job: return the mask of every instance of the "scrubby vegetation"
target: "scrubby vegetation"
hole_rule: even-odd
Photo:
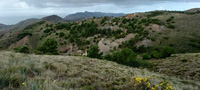
[[[196,90],[200,87],[198,83],[199,79],[198,67],[199,65],[199,55],[190,55],[186,57],[187,55],[180,56],[176,53],[185,53],[190,52],[195,53],[200,52],[199,27],[198,23],[200,18],[198,15],[199,12],[167,11],[153,11],[155,12],[137,13],[121,17],[108,17],[88,18],[88,19],[76,22],[65,22],[55,23],[46,21],[42,21],[29,25],[22,29],[1,34],[0,43],[0,49],[11,49],[18,53],[2,55],[0,61],[1,61],[0,69],[0,80],[1,84],[0,89],[19,89],[25,90],[30,89],[34,90],[39,89],[47,89],[51,88],[53,90],[67,89],[94,90],[98,89],[109,90],[125,90],[130,89],[136,90],[141,89],[146,90],[163,89],[179,89]],[[179,76],[182,80],[164,78],[165,76],[159,78],[159,80],[155,79],[153,75],[149,77],[146,77],[152,72],[146,71],[146,69],[169,75]],[[86,57],[75,57],[53,56],[46,56],[19,54],[20,53],[31,53],[53,55],[62,54],[60,55],[81,56],[88,56]],[[195,80],[191,82],[187,81],[183,81],[185,78]],[[135,77],[130,80],[130,77],[138,75],[138,70],[140,77]],[[136,68],[147,68],[141,70]],[[185,87],[181,87],[184,85],[189,85]],[[9,57],[4,58],[6,55]],[[22,57],[17,57],[18,55]]]
[[[23,38],[27,36],[32,36],[32,33],[30,32],[25,31],[21,33],[17,36],[17,41],[22,39]]]
[[[29,53],[30,52],[28,47],[26,46],[19,46],[21,47],[14,48],[15,52],[24,53]]]
[[[153,67],[153,64],[147,61],[141,60],[137,58],[137,54],[134,52],[132,52],[134,51],[128,48],[126,48],[118,52],[114,52],[112,55],[108,55],[104,57],[106,59],[117,62],[117,63],[131,66],[136,67],[145,67],[149,68]]]
[[[98,60],[85,57],[64,56],[34,55],[22,54],[2,51],[0,54],[0,68],[0,89],[5,90],[48,90],[73,89],[86,90],[90,89],[99,90],[99,89],[108,90],[116,89],[123,90],[138,90],[138,88],[143,88],[143,90],[156,89],[170,89],[172,88],[176,90],[182,90],[187,89],[192,90],[199,89],[199,82],[197,81],[185,79],[181,79],[171,76],[156,73],[143,69],[134,68],[122,65],[112,62],[104,60]]]
[[[93,58],[97,58],[101,59],[103,53],[100,53],[100,51],[98,47],[99,46],[93,46],[92,48],[88,50],[88,55],[86,56]]]
[[[53,39],[47,39],[42,46],[37,49],[36,53],[39,54],[43,54],[54,55],[58,55],[59,54],[57,48],[57,41],[56,41]]]

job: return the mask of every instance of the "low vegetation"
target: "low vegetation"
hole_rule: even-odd
[[[43,54],[54,55],[58,55],[59,54],[57,48],[57,41],[56,41],[53,39],[47,39],[42,46],[37,49],[36,54]]]
[[[4,51],[0,52],[0,89],[23,90],[60,90],[64,89],[87,90],[140,90],[138,89],[147,90],[197,90],[200,88],[199,79],[200,81],[199,72],[199,63],[200,41],[198,20],[200,19],[199,12],[169,11],[153,11],[155,12],[138,13],[121,17],[106,17],[90,18],[77,22],[54,23],[46,21],[40,21],[27,26],[25,28],[0,34],[0,49],[10,50],[11,49],[18,53]],[[188,52],[197,54],[177,54],[180,53],[188,53]],[[73,56],[55,56],[53,55],[71,55]],[[84,54],[88,57],[83,57]],[[148,70],[153,70],[155,73]],[[158,73],[163,73],[163,75]]]
[[[19,46],[21,47],[14,48],[15,53],[16,52],[23,53],[30,53],[29,48],[26,46]]]
[[[64,56],[34,55],[23,54],[4,51],[1,51],[0,54],[0,89],[7,90],[60,90],[64,89],[87,90],[97,90],[101,89],[108,90],[114,89],[115,90],[121,89],[126,90],[138,90],[138,88],[143,88],[143,90],[150,90],[146,87],[158,89],[161,88],[165,88],[165,89],[169,88],[169,90],[172,88],[176,90],[182,90],[186,89],[191,90],[198,90],[200,86],[199,82],[197,81],[181,79],[171,76],[164,75],[148,71],[149,70],[129,67],[127,66],[121,65],[111,61],[93,59],[85,57]]]
[[[116,62],[120,64],[128,65],[134,67],[145,67],[149,68],[153,67],[153,64],[147,61],[143,60],[137,58],[137,54],[134,52],[132,52],[134,51],[128,48],[126,48],[118,52],[114,52],[112,55],[108,55],[104,57],[105,59],[110,60]]]

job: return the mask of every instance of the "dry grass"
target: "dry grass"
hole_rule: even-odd
[[[4,87],[0,89],[9,90],[74,90],[72,89],[79,90],[93,90],[91,89],[100,90],[120,89],[122,90],[127,89],[131,86],[130,79],[133,76],[141,75],[139,76],[144,77],[150,76],[151,77],[156,76],[159,78],[154,82],[158,82],[164,79],[169,81],[173,86],[176,90],[185,90],[183,89],[192,90],[198,90],[200,87],[200,83],[196,81],[179,79],[174,77],[170,77],[166,75],[156,73],[143,69],[134,68],[118,64],[113,62],[102,60],[93,59],[85,57],[63,56],[33,55],[29,55],[10,52],[6,51],[2,51],[0,54],[0,75],[1,87]]]
[[[157,60],[153,60],[151,61],[157,64],[157,68],[156,71],[159,72],[164,73],[170,75],[174,75],[180,77],[180,78],[191,79],[195,80],[200,81],[200,53],[195,53],[191,54],[176,54],[171,57],[164,59]]]

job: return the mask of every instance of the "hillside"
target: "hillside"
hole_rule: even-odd
[[[106,90],[115,89],[124,90],[124,89],[128,90],[133,88],[133,81],[131,84],[131,78],[138,75],[141,77],[148,77],[153,78],[151,84],[154,84],[162,81],[163,80],[167,81],[172,84],[173,88],[176,90],[198,90],[200,87],[200,83],[197,81],[187,80],[175,78],[175,77],[151,72],[145,69],[134,68],[126,66],[121,65],[110,61],[101,60],[84,57],[64,56],[32,55],[22,54],[5,51],[0,51],[0,75],[1,89],[18,90],[36,89],[41,90],[66,90],[70,89],[79,90]]]
[[[155,59],[150,61],[157,64],[155,71],[160,73],[164,73],[165,74],[179,77],[185,79],[190,79],[190,80],[192,79],[198,81],[200,81],[200,53],[188,53],[184,54],[177,54],[173,55],[170,57],[163,59]]]
[[[1,30],[8,27],[8,25],[5,25],[0,23],[0,30]]]
[[[80,12],[73,14],[71,14],[65,17],[64,19],[67,21],[78,21],[83,20],[88,18],[97,17],[102,17],[106,16],[113,17],[118,17],[126,15],[122,13],[116,14],[118,13],[109,13],[95,12],[90,12],[84,11],[86,12]]]
[[[186,12],[200,12],[200,8],[194,8],[192,9],[186,10]]]
[[[18,23],[14,25],[10,25],[5,27],[5,26],[4,24],[4,28],[0,28],[0,30],[4,31],[2,30],[7,31],[13,31],[24,28],[25,27],[38,21],[40,20],[35,18],[31,18],[29,19],[28,19],[21,21]]]
[[[75,22],[66,22],[60,17],[56,15],[47,16],[41,19],[29,19],[21,22],[7,29],[0,31],[0,89],[23,90],[31,89],[36,90],[85,90],[155,90],[174,90],[200,90],[200,68],[200,33],[200,12],[196,9],[192,9],[187,11],[153,11],[149,12],[128,14],[120,17],[100,16],[88,18],[90,15],[94,15],[94,13],[88,12],[80,13],[85,17],[79,16],[79,13],[72,15],[71,19],[77,19],[77,17],[81,17],[81,19]],[[99,13],[99,15],[105,15],[105,13]]]
[[[95,45],[98,46],[103,55],[111,54],[124,48],[131,48],[135,52],[140,54],[147,53],[152,54],[152,51],[158,51],[164,47],[169,46],[175,49],[176,53],[196,52],[200,52],[200,34],[200,23],[199,21],[200,17],[200,13],[198,12],[189,13],[181,11],[151,11],[153,12],[139,13],[129,14],[125,16],[119,17],[107,17],[89,18],[85,20],[74,22],[56,23],[49,21],[36,20],[35,23],[26,26],[22,28],[17,29],[13,31],[0,31],[0,50],[12,50],[21,46],[28,46],[31,53],[36,52],[38,48],[42,46],[45,41],[49,39],[54,39],[57,43],[58,51],[60,54],[71,55],[87,55],[87,50]],[[48,18],[53,19],[54,17],[60,18],[54,15],[55,16],[45,17]]]
[[[41,20],[53,22],[54,23],[63,22],[64,20],[60,17],[56,15],[50,15],[52,16],[43,17]]]

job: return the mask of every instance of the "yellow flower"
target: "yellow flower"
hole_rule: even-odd
[[[152,90],[156,90],[153,86],[151,89]]]
[[[161,86],[164,84],[162,83],[158,84]]]
[[[147,82],[148,78],[145,78],[144,82]]]
[[[147,87],[150,87],[151,84],[148,82]]]
[[[56,83],[56,80],[54,80],[53,83]]]
[[[159,85],[155,85],[156,89]]]
[[[147,76],[148,80],[150,77],[151,76]]]
[[[22,85],[25,85],[25,83],[22,83]]]

